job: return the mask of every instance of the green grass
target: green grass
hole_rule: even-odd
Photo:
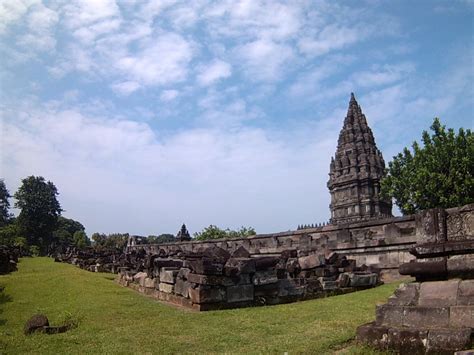
[[[344,295],[283,305],[197,313],[163,304],[117,284],[113,281],[113,275],[87,272],[67,264],[55,263],[49,258],[24,258],[19,264],[19,271],[8,275],[0,276],[0,284],[6,288],[0,299],[0,353],[13,354],[74,354],[187,353],[311,353],[378,354],[372,350],[355,344],[353,340],[357,326],[374,319],[375,304],[385,302],[398,284],[389,284],[377,288]],[[37,312],[47,314],[51,325],[57,325],[68,317],[79,320],[79,326],[65,333],[54,335],[37,334],[30,336],[23,336],[23,326],[27,319]]]

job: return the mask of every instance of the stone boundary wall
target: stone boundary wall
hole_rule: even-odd
[[[357,265],[364,265],[380,268],[383,281],[399,278],[398,266],[415,258],[408,252],[416,243],[422,232],[422,228],[417,221],[416,215],[405,216],[379,219],[343,225],[327,225],[322,227],[268,234],[262,234],[247,238],[225,239],[206,241],[195,241],[160,244],[142,244],[134,245],[134,239],[129,240],[128,251],[144,249],[147,254],[158,254],[161,248],[167,253],[180,251],[193,252],[203,247],[217,246],[231,253],[242,245],[253,256],[278,256],[283,250],[296,249],[299,257],[317,253],[325,253],[334,251],[356,261]],[[466,219],[472,221],[474,213],[474,204],[446,209],[446,222],[449,234],[456,234],[459,229],[459,222]]]

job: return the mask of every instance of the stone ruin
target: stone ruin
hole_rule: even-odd
[[[242,245],[231,254],[217,246],[200,248],[197,252],[175,252],[169,255],[162,248],[160,253],[149,255],[133,251],[128,257],[133,266],[121,267],[117,280],[121,284],[158,299],[201,311],[220,309],[283,303],[349,292],[375,286],[380,283],[377,270],[371,270],[366,267],[356,267],[355,261],[331,252],[329,255],[315,254],[298,257],[297,250],[285,250],[278,256],[252,256]]]
[[[11,246],[5,246],[1,245],[0,248],[0,274],[6,274],[17,270],[17,265],[19,257],[27,255],[21,252],[23,251],[19,248]]]
[[[56,262],[65,262],[79,267],[82,269],[93,272],[99,272],[118,273],[118,267],[126,265],[126,258],[123,252],[123,250],[111,248],[105,249],[98,249],[91,247],[80,249],[73,247],[68,247],[65,252],[56,254],[55,259]]]
[[[410,251],[417,259],[400,266],[400,274],[414,277],[416,281],[401,285],[389,299],[387,303],[376,308],[376,321],[357,328],[357,339],[379,348],[396,350],[402,353],[417,354],[448,354],[468,348],[472,345],[474,325],[474,214],[464,212],[461,208],[456,214],[442,209],[431,209],[418,214],[416,218],[418,242]],[[469,205],[463,209],[472,211],[473,206]]]

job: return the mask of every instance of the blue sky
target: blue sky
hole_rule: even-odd
[[[23,177],[40,174],[57,185],[65,216],[81,221],[89,232],[126,232],[143,235],[176,232],[184,221],[193,233],[210,224],[232,228],[252,225],[260,234],[293,229],[299,224],[325,222],[329,217],[329,194],[326,187],[330,158],[334,153],[351,92],[356,94],[386,161],[422,134],[436,115],[448,126],[472,128],[474,93],[473,1],[256,1],[116,1],[112,0],[30,1],[9,1],[0,2],[0,107],[1,117],[0,174],[13,194]]]

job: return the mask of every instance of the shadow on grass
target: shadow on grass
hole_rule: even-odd
[[[0,286],[0,316],[3,312],[3,308],[2,305],[8,302],[12,302],[13,300],[11,296],[6,294],[4,291],[4,287],[2,286]],[[1,326],[6,324],[6,319],[4,319],[0,317],[0,327]]]

